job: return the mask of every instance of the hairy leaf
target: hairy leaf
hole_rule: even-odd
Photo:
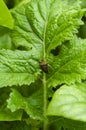
[[[20,48],[27,50],[35,48],[39,53],[40,54],[44,52],[44,47],[46,50],[46,55],[52,49],[59,45],[60,43],[61,45],[64,40],[72,39],[70,38],[74,35],[73,34],[77,32],[77,29],[82,23],[80,19],[82,16],[83,12],[84,11],[80,9],[79,2],[73,2],[72,5],[68,2],[67,1],[51,0],[42,0],[44,1],[36,0],[31,0],[30,2],[26,0],[25,0],[23,5],[22,3],[22,5],[15,8],[11,11],[14,19],[14,29],[11,31],[4,30],[5,33],[10,35],[12,44],[13,44],[15,48],[22,49]],[[1,33],[2,33],[2,29],[0,28]],[[4,44],[2,40],[3,39],[0,39],[2,42]],[[4,42],[7,42],[5,39]],[[45,13],[44,11],[45,9]]]
[[[15,50],[17,51],[5,50],[1,50],[0,53],[0,87],[16,85],[20,85],[27,84],[29,85],[30,83],[34,82],[40,73],[38,59],[41,57],[38,55],[34,55],[36,54],[31,51],[27,52],[28,51],[19,51]]]
[[[30,2],[24,5],[17,8],[13,9],[12,13],[15,21],[15,25],[14,29],[11,33],[11,36],[13,44],[15,44],[16,47],[23,46],[27,48],[27,49],[32,48],[36,48],[37,50],[38,51],[43,52],[44,46],[45,46],[46,51],[46,55],[52,49],[61,44],[65,40],[71,39],[71,38],[75,32],[76,34],[78,26],[82,24],[81,20],[80,19],[82,15],[83,11],[81,11],[79,4],[79,2],[74,2],[73,5],[69,4],[67,1],[53,0],[41,0],[43,1],[37,0],[31,0]],[[44,44],[46,45],[42,45],[43,44]]]
[[[60,47],[59,54],[56,56],[51,55],[51,59],[49,56],[50,60],[49,58],[50,66],[50,72],[51,72],[48,76],[48,81],[47,79],[48,86],[55,86],[61,84],[65,84],[63,83],[69,84],[73,83],[77,81],[77,82],[81,82],[81,79],[86,79],[86,40],[79,39],[76,37],[74,37],[70,42],[66,42]]]

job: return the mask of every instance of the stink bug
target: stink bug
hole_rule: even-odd
[[[43,60],[40,62],[40,66],[42,70],[46,73],[48,73],[48,64],[44,61]]]

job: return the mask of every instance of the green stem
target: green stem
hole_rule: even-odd
[[[44,126],[43,130],[47,130],[47,118],[46,114],[47,104],[47,90],[46,77],[46,73],[43,73],[43,82],[44,96],[44,114],[43,112],[44,116]],[[45,39],[46,35],[46,30],[48,18],[47,16],[44,29],[44,33],[43,44],[43,59],[45,63],[47,59],[46,56],[46,43]]]
[[[46,114],[47,104],[47,90],[46,79],[46,75],[47,74],[43,73],[43,80],[44,92],[44,129],[42,130],[47,130],[47,118]]]

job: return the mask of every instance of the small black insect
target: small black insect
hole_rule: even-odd
[[[44,61],[43,60],[40,62],[40,66],[42,70],[46,73],[48,73],[48,64]]]

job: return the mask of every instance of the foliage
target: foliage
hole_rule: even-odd
[[[3,1],[4,0],[0,0],[0,25],[7,27],[11,29],[13,29],[13,20],[9,10],[8,9]]]
[[[14,6],[7,7],[12,9],[11,10],[7,9],[5,3],[1,0],[2,12],[0,16],[0,34],[0,122],[0,126],[2,130],[6,130],[8,129],[12,130],[16,129],[23,130],[60,130],[86,130],[86,74],[86,35],[83,36],[82,34],[86,34],[86,30],[82,28],[85,26],[85,20],[86,10],[84,4],[84,0],[82,2],[78,0],[77,1],[71,0],[72,1],[66,0],[23,0],[18,1],[16,0]],[[8,6],[9,1],[5,1]],[[8,21],[5,20],[8,18]]]

